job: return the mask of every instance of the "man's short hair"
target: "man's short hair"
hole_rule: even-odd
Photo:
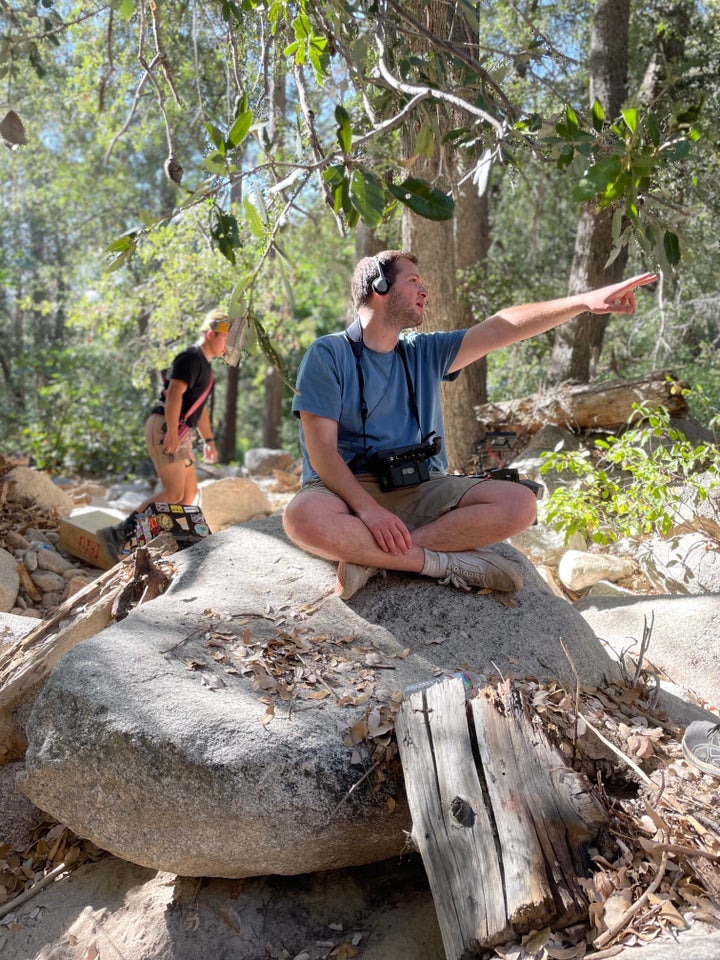
[[[415,264],[419,263],[417,257],[408,251],[396,250],[385,250],[376,255],[362,258],[357,264],[353,272],[351,283],[351,290],[354,306],[356,310],[365,305],[369,300],[373,292],[371,283],[379,277],[378,264],[378,259],[384,274],[389,284],[392,284],[396,274],[396,262],[401,259],[406,259]]]
[[[220,308],[216,308],[208,312],[205,316],[201,329],[201,333],[205,333],[209,331],[224,333],[228,333],[230,326],[230,322],[228,313]]]

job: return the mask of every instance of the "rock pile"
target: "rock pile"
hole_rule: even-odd
[[[102,571],[63,551],[59,546],[59,522],[84,506],[101,504],[104,511],[121,520],[139,500],[144,500],[150,490],[134,490],[124,498],[121,490],[102,483],[85,481],[55,483],[46,473],[0,457],[0,613],[45,620],[65,601],[97,578]],[[215,469],[198,471],[207,475],[200,485],[203,510],[211,530],[215,532],[255,517],[268,515],[283,504],[300,484],[290,455],[281,451],[260,449],[250,452],[258,480],[248,477],[248,470]]]
[[[0,612],[39,619],[46,617],[65,600],[94,580],[101,571],[59,551],[58,523],[61,519],[70,515],[76,506],[89,502],[90,497],[105,489],[97,485],[77,484],[69,494],[41,472],[3,459],[0,463],[0,484],[2,488],[2,508],[0,512]]]

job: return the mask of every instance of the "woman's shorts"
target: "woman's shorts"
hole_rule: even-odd
[[[148,452],[157,471],[171,464],[180,462],[189,467],[194,466],[195,460],[192,446],[195,435],[194,430],[189,434],[185,441],[174,454],[168,454],[164,452],[163,445],[166,429],[166,422],[163,414],[150,414],[145,423],[145,439]]]

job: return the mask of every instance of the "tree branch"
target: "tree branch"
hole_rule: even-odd
[[[433,47],[443,50],[467,66],[486,84],[493,89],[496,96],[511,119],[515,120],[517,116],[517,110],[488,72],[477,59],[466,53],[458,45],[453,43],[427,28],[413,16],[408,10],[395,0],[386,0],[387,6],[392,9],[400,18],[411,25],[418,35],[425,37]]]
[[[385,61],[385,46],[381,21],[377,28],[375,36],[379,54],[378,66],[381,76],[392,89],[413,96],[423,94],[427,97],[433,97],[453,105],[485,122],[494,128],[498,139],[503,139],[505,131],[504,124],[495,117],[473,104],[454,94],[424,85],[406,83],[394,77]]]

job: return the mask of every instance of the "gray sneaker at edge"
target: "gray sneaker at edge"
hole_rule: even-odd
[[[519,569],[515,563],[490,550],[475,549],[456,553],[447,552],[448,562],[446,578],[439,582],[468,590],[472,587],[482,587],[500,592],[512,592],[520,590],[523,585],[523,579]]]
[[[683,753],[688,761],[705,773],[720,777],[720,723],[714,723],[710,721],[694,721],[686,728],[681,745]]]
[[[380,573],[380,569],[341,561],[338,565],[335,592],[342,599],[349,599],[368,582],[368,580]]]

